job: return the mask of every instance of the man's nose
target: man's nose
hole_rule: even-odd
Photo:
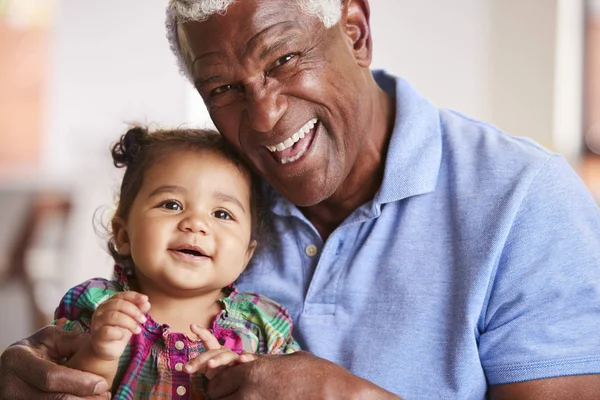
[[[247,90],[247,110],[249,123],[253,130],[260,132],[269,132],[274,128],[287,109],[288,105],[286,96],[281,95],[280,91],[275,83],[271,84],[263,84],[255,85]]]
[[[207,217],[201,216],[197,214],[190,214],[183,218],[180,222],[178,226],[180,230],[184,232],[195,233],[201,233],[207,236],[210,232],[210,222]]]

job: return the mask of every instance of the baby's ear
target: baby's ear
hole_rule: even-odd
[[[245,260],[244,269],[246,268],[249,262],[253,255],[257,245],[257,241],[252,239],[248,247]]]
[[[114,217],[111,223],[114,240],[116,249],[119,254],[124,255],[131,255],[131,248],[128,234],[125,221],[119,217]]]

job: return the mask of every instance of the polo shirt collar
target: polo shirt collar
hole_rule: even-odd
[[[380,87],[396,100],[396,114],[394,126],[386,158],[382,184],[373,201],[375,205],[379,205],[434,191],[437,183],[442,153],[442,142],[439,110],[425,98],[416,92],[414,88],[404,79],[390,75],[383,71],[374,71],[373,74]]]

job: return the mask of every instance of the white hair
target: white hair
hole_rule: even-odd
[[[238,0],[169,0],[166,12],[166,23],[167,37],[170,47],[176,58],[181,73],[191,82],[193,82],[190,72],[187,67],[180,48],[177,30],[177,25],[179,22],[192,21],[203,21],[216,14],[222,15],[226,13],[227,8]],[[342,0],[295,0],[303,11],[307,14],[319,18],[327,29],[338,23],[341,17],[342,4]]]

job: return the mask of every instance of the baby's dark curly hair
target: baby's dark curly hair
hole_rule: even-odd
[[[260,179],[218,132],[211,130],[187,129],[165,130],[156,130],[151,132],[145,128],[138,125],[129,129],[111,149],[114,167],[126,169],[122,180],[117,208],[113,218],[119,218],[127,220],[131,207],[142,185],[145,172],[158,161],[174,151],[191,151],[210,150],[222,155],[233,163],[250,179],[251,191],[250,195],[251,229],[251,240],[255,240],[262,235],[266,227],[269,214],[266,199],[262,194]],[[111,236],[108,242],[108,249],[116,263],[128,270],[133,271],[133,261],[131,257],[119,254],[115,245],[114,235]]]

